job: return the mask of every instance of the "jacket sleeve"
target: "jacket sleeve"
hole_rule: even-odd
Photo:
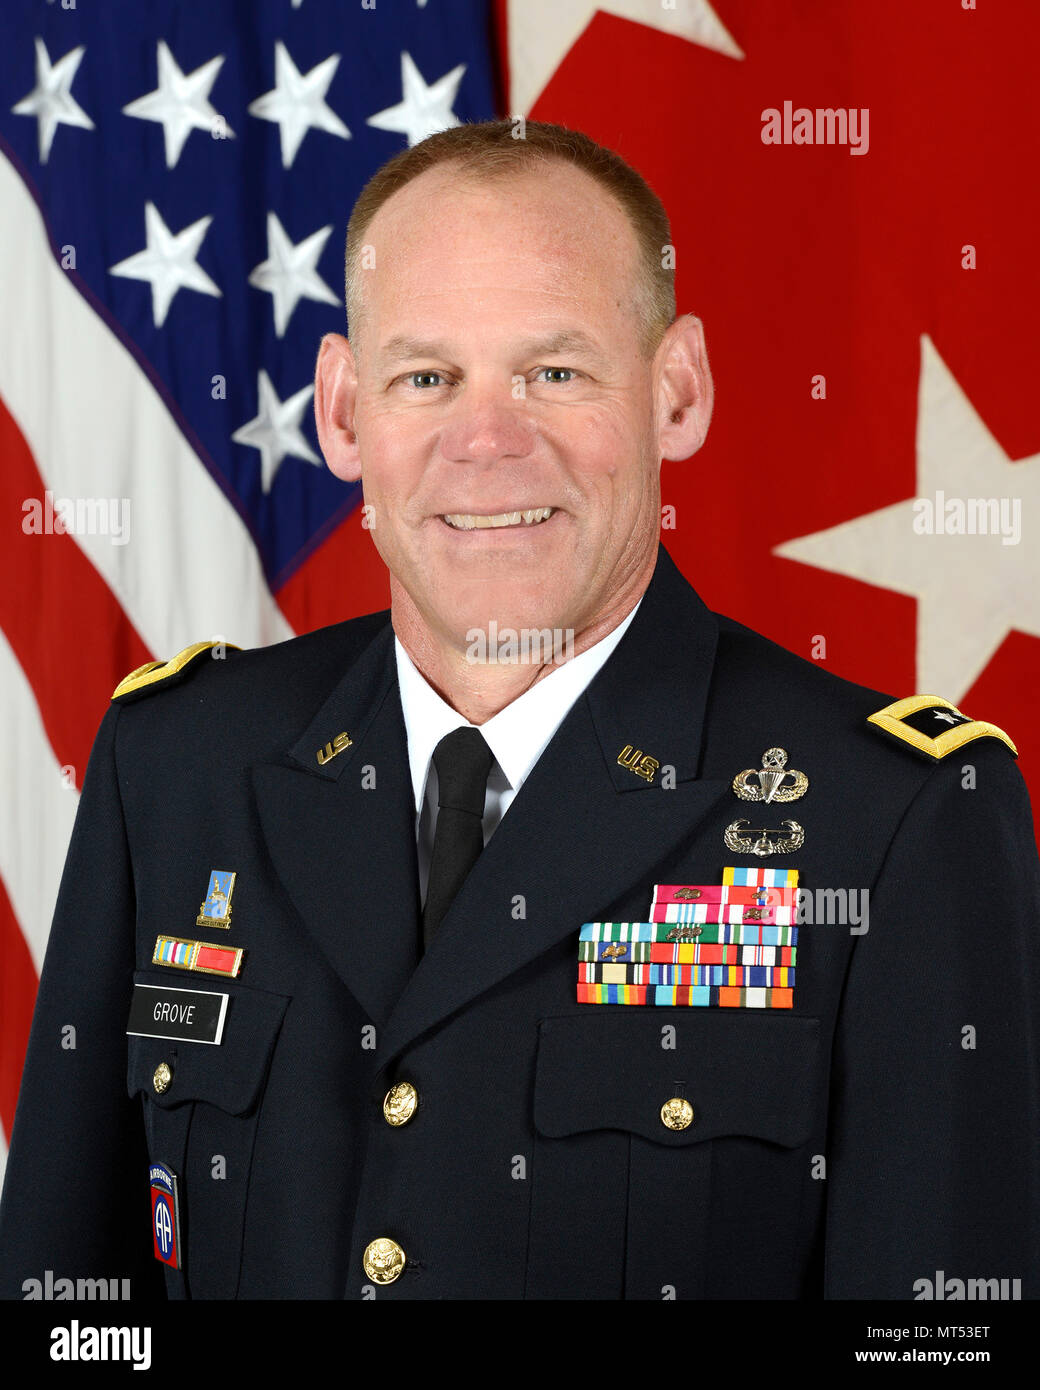
[[[947,1281],[980,1280],[1009,1280],[1001,1296],[1028,1299],[1040,1297],[1040,1081],[1038,1077],[1038,1013],[1040,1009],[1040,878],[1028,798],[1019,773],[1002,746],[982,741],[967,746],[931,773],[900,822],[870,900],[869,930],[855,944],[839,1014],[832,1067],[831,1120],[828,1140],[825,1293],[830,1298],[912,1299],[954,1294]],[[979,1297],[1000,1296],[991,1284]]]
[[[115,759],[115,738],[121,708],[113,704],[102,721],[88,765],[45,958],[19,1096],[0,1211],[0,1297],[24,1299],[26,1280],[63,1279],[130,1279],[131,1298],[164,1296],[161,1266],[151,1256],[146,1156],[139,1098],[128,1098],[126,1032],[134,966],[135,895]]]

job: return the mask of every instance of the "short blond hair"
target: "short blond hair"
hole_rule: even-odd
[[[637,313],[643,350],[651,356],[677,312],[669,219],[661,201],[639,173],[614,151],[598,144],[584,133],[551,123],[501,120],[462,125],[439,132],[391,158],[369,179],[355,203],[348,225],[345,274],[348,329],[360,319],[360,271],[365,235],[376,212],[394,194],[425,171],[438,165],[451,165],[475,180],[499,178],[535,170],[551,159],[574,165],[596,180],[614,199],[631,224],[639,248]]]

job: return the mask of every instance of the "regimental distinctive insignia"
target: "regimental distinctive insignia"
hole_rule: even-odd
[[[175,1269],[182,1268],[179,1200],[176,1174],[166,1163],[156,1161],[149,1164],[149,1179],[151,1199],[153,1250],[155,1258]]]
[[[244,949],[163,935],[159,935],[156,940],[152,960],[153,964],[202,973],[220,975],[234,978],[240,973]]]
[[[893,736],[929,758],[937,761],[975,739],[988,737],[997,739],[1005,744],[1014,756],[1018,757],[1018,750],[1009,736],[997,726],[987,722],[974,720],[940,697],[922,694],[897,701],[868,717],[868,723]]]
[[[150,692],[161,684],[186,678],[188,672],[196,669],[195,664],[203,654],[219,647],[222,652],[229,650],[236,651],[240,650],[235,644],[212,641],[203,641],[190,645],[166,662],[150,661],[130,672],[116,687],[110,698],[128,702]]]
[[[213,870],[210,877],[206,897],[201,906],[195,925],[206,927],[228,929],[231,923],[231,899],[236,877],[236,872]]]
[[[798,822],[791,820],[783,820],[780,830],[752,829],[747,819],[738,819],[725,828],[724,837],[726,847],[735,853],[752,854],[761,857],[792,852],[802,847],[805,837],[804,830]]]
[[[617,760],[618,764],[628,769],[647,782],[652,782],[660,764],[658,760],[627,743],[619,754]]]
[[[753,802],[790,802],[799,799],[809,787],[808,778],[801,771],[785,769],[788,758],[787,751],[777,746],[766,750],[762,757],[762,766],[760,770],[746,769],[736,775],[732,784],[733,790],[742,800]]]
[[[322,748],[317,751],[316,756],[319,764],[323,765],[353,744],[348,732],[344,731],[338,734]]]

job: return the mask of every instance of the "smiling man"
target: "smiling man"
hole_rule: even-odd
[[[660,267],[668,223],[648,188],[621,161],[569,137],[606,184],[570,160],[550,158],[554,137],[533,127],[531,142],[517,143],[510,127],[437,137],[389,165],[362,196],[351,222],[348,263],[351,339],[327,337],[319,359],[316,408],[323,451],[334,473],[353,482],[362,477],[376,545],[389,568],[395,633],[424,676],[470,721],[481,724],[550,671],[547,665],[471,662],[466,634],[489,626],[573,631],[575,652],[591,649],[629,614],[647,587],[657,559],[660,458],[685,459],[703,443],[712,410],[712,384],[699,321],[688,314],[674,321],[673,277]],[[641,210],[639,229],[619,202],[615,186]],[[392,194],[404,171],[424,168]]]
[[[315,413],[328,466],[363,486],[369,532],[390,572],[392,608],[270,648],[210,661],[208,643],[132,674],[118,688],[92,754],[41,985],[0,1220],[3,1292],[20,1298],[45,1276],[130,1278],[134,1296],[188,1298],[912,1299],[951,1280],[1038,1296],[1037,862],[1027,802],[1008,736],[933,695],[897,700],[838,680],[704,606],[659,544],[660,461],[688,459],[705,441],[714,397],[700,322],[675,312],[667,215],[638,173],[584,136],[554,126],[500,122],[439,133],[380,169],[360,198],[348,227],[348,337],[321,343]],[[491,635],[565,632],[567,658],[520,643],[495,660]]]

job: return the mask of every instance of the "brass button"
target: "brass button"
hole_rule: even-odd
[[[375,1283],[385,1285],[394,1282],[405,1269],[405,1254],[401,1247],[393,1240],[386,1238],[378,1238],[366,1247],[363,1258],[364,1270],[369,1279]]]
[[[692,1122],[695,1114],[689,1102],[682,1098],[675,1097],[667,1101],[661,1108],[660,1114],[663,1124],[670,1129],[677,1131],[685,1130]]]
[[[153,1088],[157,1094],[162,1094],[167,1091],[172,1081],[173,1072],[166,1062],[161,1062],[156,1068],[153,1074]]]
[[[389,1125],[396,1127],[406,1124],[414,1115],[418,1102],[418,1093],[411,1083],[403,1081],[394,1085],[386,1094],[383,1104],[384,1117]]]

